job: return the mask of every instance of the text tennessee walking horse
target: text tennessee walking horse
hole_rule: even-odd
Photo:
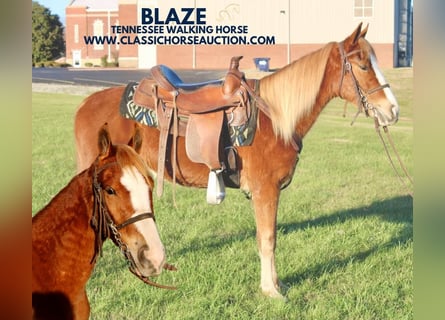
[[[166,266],[164,248],[158,233],[153,214],[152,191],[154,183],[148,172],[147,163],[128,145],[112,145],[106,125],[100,130],[98,143],[100,152],[93,165],[79,174],[42,209],[32,219],[32,304],[35,319],[88,319],[90,310],[85,285],[91,274],[98,256],[101,252],[103,242],[109,237],[118,245],[130,263],[130,270],[147,283],[154,284],[146,277],[159,275]],[[142,144],[140,130],[136,129],[131,144],[139,152]]]
[[[301,140],[313,125],[321,111],[332,98],[339,97],[358,105],[381,126],[393,125],[398,119],[399,107],[396,100],[378,67],[374,50],[365,38],[367,28],[363,29],[360,24],[354,32],[340,43],[334,42],[329,43],[322,48],[261,79],[259,83],[259,95],[267,104],[269,116],[261,111],[258,116],[258,127],[251,146],[236,147],[240,161],[240,188],[248,192],[253,202],[257,231],[257,242],[261,265],[261,287],[264,294],[274,297],[280,297],[279,284],[275,263],[277,207],[281,188],[291,181],[301,148]],[[95,93],[84,100],[77,112],[75,122],[75,132],[77,148],[78,166],[79,171],[90,165],[95,156],[95,149],[91,141],[91,137],[103,121],[109,122],[111,135],[118,141],[125,141],[131,133],[132,121],[121,117],[119,110],[119,103],[125,87],[117,87]],[[175,164],[176,171],[169,170],[165,171],[165,177],[171,180],[174,171],[176,181],[186,186],[206,187],[209,166],[192,162],[187,156],[185,139],[181,136],[177,138],[176,154],[167,156],[167,160]],[[155,128],[147,126],[143,128],[144,142],[141,153],[152,170],[156,171],[158,167],[159,131]]]

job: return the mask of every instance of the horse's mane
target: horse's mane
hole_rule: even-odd
[[[151,188],[153,188],[154,184],[153,180],[149,172],[148,166],[141,156],[138,155],[134,150],[134,149],[126,145],[116,145],[116,160],[119,166],[123,168],[126,166],[133,166],[142,174],[145,179],[150,185]]]
[[[260,80],[260,92],[261,96],[268,104],[270,108],[272,122],[274,131],[276,135],[281,137],[287,142],[291,141],[297,123],[302,117],[310,112],[313,107],[320,88],[328,58],[333,47],[334,43],[329,43],[322,48],[307,55],[295,61],[276,72]]]

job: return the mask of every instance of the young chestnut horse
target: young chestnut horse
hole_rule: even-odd
[[[146,277],[159,275],[164,267],[165,259],[164,247],[160,239],[154,219],[152,199],[153,180],[148,174],[148,169],[145,162],[135,151],[140,151],[142,141],[140,129],[136,129],[133,138],[134,149],[126,145],[112,145],[108,130],[105,125],[100,131],[98,143],[100,152],[93,165],[73,178],[69,184],[63,189],[40,211],[32,219],[32,304],[35,319],[89,319],[90,309],[85,287],[94,267],[96,261],[101,252],[103,242],[109,237],[121,248],[130,263],[130,269],[142,279]]]
[[[256,235],[261,265],[261,287],[264,294],[273,297],[281,297],[275,261],[277,209],[281,189],[291,181],[301,148],[301,141],[312,126],[327,103],[335,97],[340,97],[352,103],[358,104],[360,109],[364,109],[367,115],[373,117],[378,125],[383,126],[394,124],[398,120],[399,107],[396,100],[379,69],[373,48],[365,38],[367,27],[363,29],[361,23],[353,32],[340,43],[334,42],[329,43],[322,48],[304,57],[261,79],[259,86],[259,94],[267,103],[270,110],[270,118],[260,111],[258,118],[259,124],[252,145],[237,148],[241,165],[241,188],[250,194],[253,202],[257,231]],[[77,111],[75,122],[75,132],[77,148],[77,162],[79,171],[88,166],[94,158],[94,146],[90,143],[91,137],[103,121],[109,122],[112,137],[118,141],[125,141],[131,133],[132,121],[119,116],[119,103],[125,87],[117,87],[95,93],[85,99]],[[186,186],[206,187],[209,170],[205,165],[194,163],[187,158],[183,137],[179,137],[177,143],[176,181]],[[149,167],[156,173],[157,168],[159,133],[157,129],[146,126],[144,130],[144,142],[141,154],[147,161]],[[174,158],[170,157],[170,167],[165,174],[166,179],[172,179],[171,163]]]

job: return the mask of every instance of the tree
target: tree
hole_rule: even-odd
[[[32,60],[33,64],[48,61],[56,59],[63,55],[65,51],[64,28],[57,15],[53,15],[49,9],[41,5],[37,1],[32,1]]]

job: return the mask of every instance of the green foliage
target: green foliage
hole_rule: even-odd
[[[63,33],[63,26],[59,19],[58,15],[51,14],[50,10],[34,1],[32,3],[32,63],[37,65],[39,63],[56,59],[63,55],[65,51],[65,45]]]
[[[72,64],[64,63],[60,63],[53,61],[43,61],[45,62],[40,62],[36,64],[33,63],[33,67],[47,67],[60,68],[64,68],[72,66],[70,65]]]
[[[107,61],[108,57],[108,55],[105,55],[101,57],[101,66],[103,67],[107,67],[108,63]]]
[[[108,55],[105,55],[101,57],[101,66],[104,67],[119,67],[118,60],[117,56],[113,56],[112,54],[113,61],[109,62],[108,61]]]

